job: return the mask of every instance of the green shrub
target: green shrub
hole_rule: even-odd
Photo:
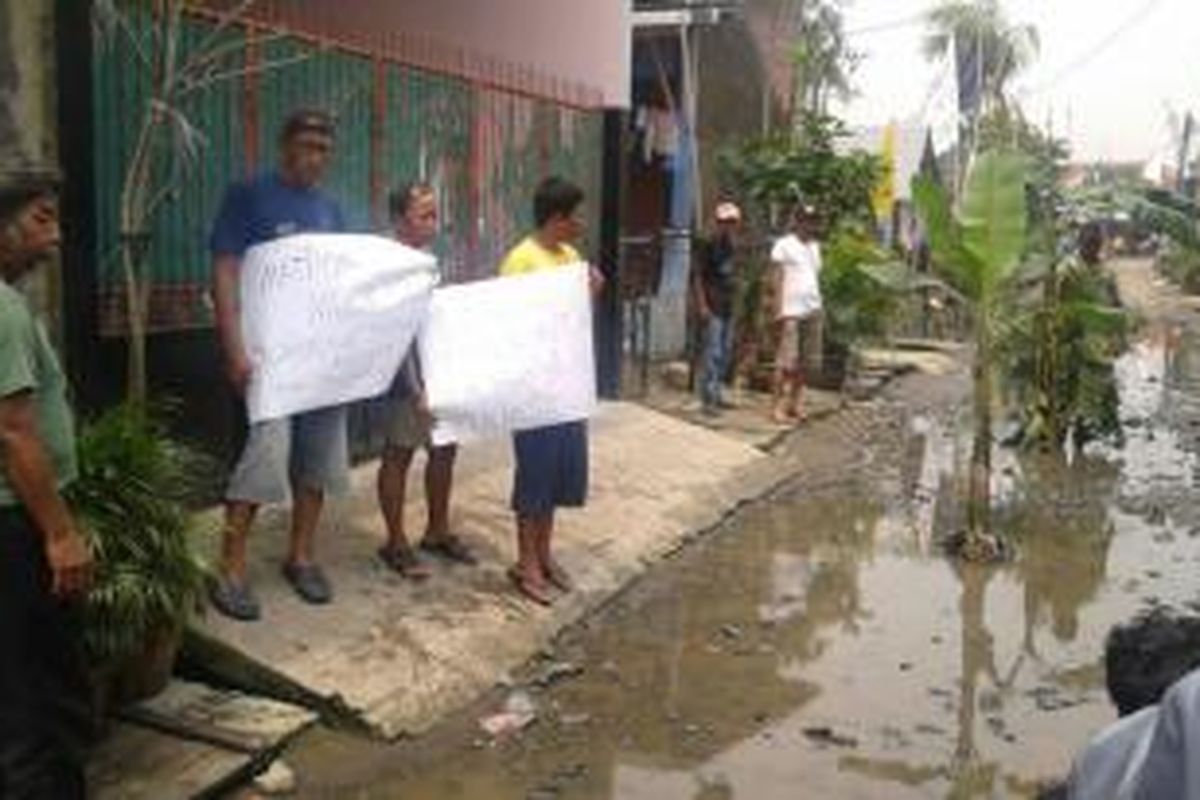
[[[80,479],[69,489],[68,499],[90,539],[97,558],[97,578],[86,607],[86,642],[94,665],[118,663],[140,652],[151,637],[182,627],[197,608],[203,587],[204,567],[191,547],[195,525],[188,504],[212,463],[196,451],[170,438],[159,417],[137,406],[124,405],[111,410],[83,428],[79,439]]]

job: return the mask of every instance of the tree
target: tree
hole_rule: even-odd
[[[1119,308],[1115,289],[1099,265],[1104,236],[1097,215],[1080,206],[1061,189],[1061,176],[1070,153],[1065,143],[1037,129],[1013,106],[992,111],[980,124],[980,143],[982,148],[1016,148],[1028,158],[1029,247],[1019,280],[1021,287],[1001,345],[1005,384],[1017,402],[1021,443],[1060,452],[1069,439],[1077,448],[1094,439],[1119,437],[1118,396],[1113,361],[1125,344],[1126,316]]]
[[[821,0],[810,5],[805,3],[801,8],[796,40],[792,52],[793,78],[793,119],[798,122],[800,114],[825,114],[830,97],[849,98],[852,93],[851,78],[860,57],[851,48],[846,34],[841,0]]]
[[[754,222],[771,229],[778,211],[799,201],[807,202],[819,209],[828,227],[834,228],[844,221],[855,220],[872,225],[871,194],[879,179],[881,166],[878,158],[862,151],[843,154],[838,152],[837,143],[848,135],[845,126],[835,117],[816,114],[802,114],[797,131],[748,140],[720,154],[720,164],[725,185],[734,186],[751,211]]]
[[[994,369],[994,347],[997,331],[1003,324],[1013,278],[1027,246],[1026,158],[1012,152],[986,151],[977,161],[970,172],[960,212],[953,211],[944,189],[926,177],[918,177],[914,183],[914,198],[928,233],[936,262],[971,305],[974,331],[975,357],[973,368],[973,440],[968,480],[967,527],[961,542],[961,553],[969,559],[992,559],[1001,553],[1001,543],[990,531],[991,454],[993,441]]]
[[[925,38],[923,49],[927,59],[934,60],[945,57],[954,46],[959,64],[960,80],[965,78],[963,64],[973,64],[979,79],[979,90],[983,112],[1006,107],[1006,90],[1014,77],[1030,65],[1040,50],[1040,38],[1036,27],[1026,24],[1015,24],[1008,20],[998,0],[946,0],[929,14],[929,31]]]
[[[146,403],[148,382],[146,356],[150,284],[146,261],[153,224],[158,212],[178,195],[205,145],[205,135],[189,119],[184,109],[196,96],[219,85],[302,60],[305,55],[248,65],[243,61],[244,43],[240,38],[231,39],[225,34],[245,19],[257,0],[241,0],[222,13],[202,41],[184,53],[184,29],[187,0],[157,0],[152,4],[114,0],[97,0],[94,12],[95,27],[101,46],[130,48],[149,78],[147,97],[138,112],[137,134],[124,173],[120,197],[118,227],[121,268],[128,328],[126,399],[137,406]],[[280,36],[275,33],[260,40],[260,44]]]

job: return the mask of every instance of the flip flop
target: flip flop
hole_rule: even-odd
[[[573,591],[575,587],[574,582],[568,573],[558,564],[552,561],[549,565],[542,568],[549,582],[563,592],[568,593]]]
[[[427,567],[423,565],[414,553],[409,548],[394,548],[384,545],[377,550],[377,556],[388,568],[396,572],[403,578],[417,582],[426,580],[431,577],[431,573]]]
[[[222,615],[241,622],[251,622],[259,620],[262,616],[260,604],[248,583],[244,581],[236,581],[220,575],[209,575],[207,583],[210,604]]]
[[[324,605],[333,601],[333,591],[323,570],[317,564],[309,564],[301,565],[289,563],[282,566],[282,573],[284,577],[301,599],[310,604],[317,605]]]
[[[477,565],[478,561],[467,545],[457,536],[446,534],[434,537],[425,536],[419,544],[419,548],[426,552],[452,562],[469,566]]]
[[[553,605],[553,599],[541,590],[530,585],[515,567],[511,567],[505,572],[508,578],[517,592],[529,600],[544,607],[549,607]]]

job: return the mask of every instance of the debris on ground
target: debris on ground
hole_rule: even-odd
[[[737,625],[731,623],[722,626],[720,630],[721,634],[727,638],[732,639],[738,639],[742,637],[743,633],[741,628]]]
[[[272,763],[268,769],[256,777],[254,781],[254,789],[266,797],[288,795],[294,793],[297,787],[296,777],[292,769],[283,761],[279,760]]]
[[[538,675],[531,680],[531,685],[541,688],[547,688],[565,679],[576,677],[584,673],[584,666],[578,663],[562,661],[553,661],[540,671]]]
[[[838,733],[828,726],[806,727],[803,732],[808,739],[818,744],[847,748],[855,748],[859,745],[857,739],[851,736]]]
[[[537,711],[535,703],[528,694],[522,691],[515,691],[508,696],[502,710],[494,714],[481,718],[479,722],[480,728],[494,738],[500,737],[517,733],[523,730],[533,723],[537,717]]]

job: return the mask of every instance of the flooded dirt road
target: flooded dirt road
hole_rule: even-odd
[[[327,731],[312,735],[287,756],[301,779],[301,797],[425,800],[733,800],[820,798],[1031,797],[1041,781],[1063,777],[1077,748],[1115,716],[1103,689],[1102,646],[1109,627],[1156,603],[1186,608],[1200,597],[1200,505],[1192,500],[1200,441],[1200,330],[1163,315],[1120,363],[1125,447],[1096,449],[1066,465],[1047,457],[1005,457],[997,480],[1005,501],[997,518],[1018,545],[1014,562],[995,568],[965,567],[939,556],[931,533],[956,524],[955,464],[964,456],[958,407],[962,378],[905,380],[871,405],[845,412],[798,436],[787,455],[803,466],[799,480],[776,497],[744,510],[720,530],[659,567],[592,620],[569,633],[511,683],[420,740],[385,747]],[[499,725],[526,726],[498,737],[482,731],[479,719]]]

